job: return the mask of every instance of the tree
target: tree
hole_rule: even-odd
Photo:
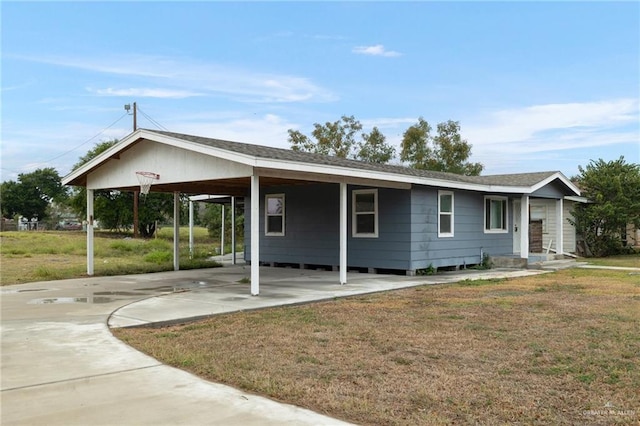
[[[21,215],[29,219],[34,218],[42,220],[47,217],[47,208],[52,201],[64,202],[67,195],[65,188],[61,185],[61,179],[57,171],[53,168],[43,168],[30,173],[23,173],[18,175],[18,180],[3,182],[0,191],[2,210],[2,216],[11,217],[17,215]]]
[[[592,161],[584,168],[579,166],[580,175],[575,178],[581,190],[583,196],[588,199],[588,203],[577,205],[573,212],[573,223],[576,228],[576,232],[583,240],[586,245],[586,254],[597,256],[606,256],[623,252],[627,226],[631,224],[640,228],[640,164],[627,163],[622,155],[618,160],[606,162],[604,160]]]
[[[366,162],[384,164],[388,163],[395,155],[395,148],[386,143],[386,137],[381,133],[377,127],[373,127],[371,133],[362,133],[362,141],[359,145],[359,150],[357,156],[358,159]]]
[[[129,228],[133,221],[133,193],[114,190],[95,190],[94,195],[94,216],[104,228],[116,230],[124,230]],[[164,221],[173,214],[173,194],[151,193],[140,197],[139,212],[139,230],[142,237],[147,238],[154,235],[156,228],[156,221]],[[80,167],[116,144],[119,140],[112,140],[98,143],[74,165],[74,170]],[[74,191],[70,204],[79,215],[86,216],[86,190],[79,188]],[[181,210],[185,210],[184,204]]]
[[[352,116],[342,116],[339,120],[323,124],[315,123],[311,138],[296,130],[288,129],[289,136],[288,140],[291,145],[292,150],[334,156],[342,158],[358,159],[364,161],[382,163],[387,163],[394,157],[395,149],[387,144],[384,135],[375,127],[370,134],[363,133],[360,142],[356,139],[358,134],[363,128],[362,124]]]
[[[437,134],[434,138],[431,134],[432,127],[420,116],[418,123],[408,128],[403,135],[400,158],[403,162],[407,162],[412,167],[417,169],[447,172],[471,176],[478,176],[483,169],[482,163],[472,163],[467,161],[471,154],[471,145],[460,136],[460,122],[450,120],[437,124]]]

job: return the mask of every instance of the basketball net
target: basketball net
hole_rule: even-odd
[[[136,175],[140,184],[140,193],[144,195],[148,194],[151,186],[154,182],[154,181],[159,179],[160,175],[152,172],[147,172],[137,171]]]

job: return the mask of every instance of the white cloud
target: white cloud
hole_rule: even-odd
[[[496,111],[474,119],[475,124],[467,125],[463,122],[462,133],[474,147],[474,152],[480,149],[503,152],[524,153],[542,152],[611,145],[622,143],[638,143],[640,136],[637,127],[640,109],[638,99],[618,99],[598,102],[535,105],[527,107]],[[630,130],[629,126],[634,126],[636,130]]]
[[[234,118],[228,117],[221,117],[216,121],[215,116],[219,115],[214,113],[209,116],[203,115],[201,120],[187,120],[168,123],[169,127],[176,132],[233,141],[284,148],[289,148],[287,129],[299,127],[276,114],[266,114],[262,116],[253,116],[239,115]]]
[[[373,56],[394,57],[401,56],[401,53],[396,51],[390,51],[386,50],[382,43],[377,45],[365,46],[357,46],[352,49],[352,52],[358,54],[369,55]]]
[[[201,93],[185,90],[157,89],[141,88],[116,89],[112,88],[98,89],[87,88],[87,90],[102,96],[134,97],[168,98],[173,99],[180,99],[199,96],[203,96]]]
[[[144,78],[146,84],[150,82],[164,89],[107,89],[106,95],[131,96],[124,90],[132,90],[131,94],[136,95],[135,90],[148,91],[146,96],[161,97],[183,97],[199,95],[204,96],[224,96],[240,102],[301,102],[305,101],[324,102],[334,101],[338,98],[330,91],[313,83],[310,79],[304,77],[260,72],[248,69],[194,61],[188,58],[175,58],[138,55],[121,55],[108,57],[85,58],[49,57],[41,58],[27,57],[23,59],[44,63],[131,78]]]

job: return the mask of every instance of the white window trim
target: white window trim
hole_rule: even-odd
[[[482,225],[484,230],[484,233],[488,234],[509,233],[509,225],[508,198],[501,196],[484,196],[483,208],[484,212],[483,223]],[[486,225],[487,221],[487,200],[504,201],[505,211],[505,218],[504,229],[487,229]]]
[[[455,210],[454,205],[454,194],[452,191],[448,191],[438,190],[438,218],[437,222],[438,230],[438,237],[454,237],[454,214]],[[441,233],[440,219],[443,214],[451,216],[451,232]],[[451,212],[441,212],[441,196],[450,194],[451,198]]]
[[[264,226],[265,230],[265,235],[270,236],[285,236],[285,215],[286,211],[285,206],[285,194],[281,193],[282,194],[265,194],[265,206],[264,210],[265,214],[265,222]],[[268,200],[273,198],[282,198],[282,215],[268,215]],[[269,216],[282,216],[282,232],[269,232],[268,227],[268,220]]]
[[[352,190],[352,237],[357,238],[378,238],[378,234],[379,224],[378,219],[379,215],[378,210],[378,189],[363,189],[361,190]],[[356,196],[359,194],[374,194],[374,212],[373,210],[374,218],[374,233],[356,233],[357,229],[357,217],[358,213],[356,211]],[[364,214],[371,214],[371,212],[367,212]]]

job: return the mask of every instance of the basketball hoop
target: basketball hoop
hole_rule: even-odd
[[[140,184],[140,193],[144,195],[148,194],[151,186],[155,180],[159,179],[160,175],[152,172],[137,171],[136,175]]]

